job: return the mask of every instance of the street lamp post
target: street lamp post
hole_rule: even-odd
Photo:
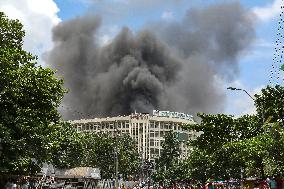
[[[255,103],[255,98],[252,97],[245,89],[230,87],[226,88],[229,90],[236,90],[245,92]],[[261,106],[262,118],[262,124],[263,126],[265,122],[264,121],[264,107],[262,102],[261,104],[262,108]],[[241,177],[243,177],[243,168],[241,168]],[[263,178],[264,175],[264,172],[263,167],[261,171],[263,172],[261,173]]]
[[[244,89],[237,88],[231,87],[226,88],[229,90],[236,90],[243,91],[254,101],[256,100]]]
[[[2,154],[2,149],[3,151],[2,142],[2,138],[0,138],[0,157]]]
[[[115,189],[118,189],[118,139],[117,141],[118,137],[118,133],[117,122],[115,122],[115,132],[114,130],[115,134]]]
[[[255,98],[254,98],[244,89],[232,87],[229,87],[226,89],[230,90],[234,90],[241,91],[245,92],[255,103]],[[264,124],[264,113],[263,110],[264,112],[263,107],[264,109],[263,105],[263,103],[261,108],[262,114],[262,124]]]

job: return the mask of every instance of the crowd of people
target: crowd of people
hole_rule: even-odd
[[[58,188],[58,182],[57,184],[54,177],[20,177],[16,178],[14,177],[8,179],[4,187],[4,189],[41,189]]]
[[[120,183],[118,189],[283,189],[283,180],[279,177],[271,177],[266,179],[245,179],[241,181],[237,180],[217,181],[213,179],[209,179],[204,183],[192,181],[189,181],[175,182],[176,181],[168,182],[153,183],[149,182],[134,182],[131,186],[124,183]],[[8,189],[50,189],[55,188],[66,189],[70,189],[83,188],[83,186],[76,186],[69,183],[73,183],[69,180],[60,181],[53,177],[18,177],[17,179],[13,178],[9,178],[6,183],[5,186],[1,188]],[[112,188],[107,188],[95,187],[95,189],[110,189]]]

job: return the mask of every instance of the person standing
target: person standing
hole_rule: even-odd
[[[270,189],[276,189],[277,187],[276,182],[274,177],[272,177],[271,179],[270,177],[269,183]]]
[[[276,188],[278,189],[282,189],[282,180],[280,176],[277,176],[275,180],[276,182]]]
[[[10,178],[5,185],[5,189],[12,189],[13,185],[13,183]]]
[[[21,189],[28,189],[29,188],[28,183],[26,180],[24,180],[23,185],[22,184]]]

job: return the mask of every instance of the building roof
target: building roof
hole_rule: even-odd
[[[76,168],[56,170],[55,175],[57,176],[55,177],[68,178],[97,178],[99,176],[99,172],[97,168],[87,167],[74,167]]]

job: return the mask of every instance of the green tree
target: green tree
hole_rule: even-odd
[[[162,144],[162,147],[161,158],[158,159],[158,168],[162,169],[166,169],[171,167],[178,158],[180,154],[180,141],[179,141],[175,132],[170,131],[170,132],[165,135],[165,140]]]
[[[0,109],[0,136],[3,149],[0,159],[0,170],[8,172],[27,172],[31,157],[43,161],[46,156],[38,152],[44,151],[45,146],[44,141],[45,136],[49,133],[49,125],[58,122],[60,118],[57,108],[65,92],[62,87],[63,81],[54,76],[55,72],[48,68],[43,68],[36,64],[36,57],[22,49],[24,33],[22,24],[17,20],[11,20],[7,18],[3,12],[0,12]]]
[[[241,175],[241,170],[245,165],[245,160],[236,155],[232,156],[233,149],[227,148],[226,145],[251,138],[263,132],[262,126],[259,122],[259,118],[256,116],[251,116],[247,115],[237,118],[230,115],[226,115],[222,114],[214,115],[199,114],[202,120],[200,124],[197,124],[191,127],[197,131],[202,133],[200,136],[190,142],[192,149],[189,155],[190,156],[187,162],[191,171],[190,176],[198,180],[204,181],[211,177],[220,178],[228,178],[232,176],[238,179]]]
[[[135,174],[137,174],[139,170],[140,164],[139,154],[134,140],[131,138],[129,134],[124,134],[118,137],[118,148],[119,168],[119,173],[123,175],[124,178],[127,178],[127,176]]]
[[[275,86],[268,86],[262,89],[260,94],[255,96],[255,103],[257,111],[258,123],[259,127],[257,132],[249,138],[233,143],[226,145],[226,149],[233,148],[229,150],[232,151],[232,157],[236,157],[243,160],[245,163],[246,173],[249,175],[257,175],[260,177],[264,177],[265,175],[282,174],[284,173],[283,166],[284,157],[283,154],[284,147],[283,138],[283,118],[284,114],[283,110],[284,104],[284,87],[277,85]],[[255,120],[250,122],[253,124],[256,122]]]
[[[268,118],[271,122],[275,122],[279,121],[282,123],[282,127],[284,127],[284,87],[279,85],[275,85],[277,86],[268,86],[265,88],[261,89],[261,94],[257,95],[255,95],[255,104],[257,111],[258,117],[264,120],[263,121],[263,122],[267,121]]]
[[[284,147],[284,131],[280,124],[281,123],[271,123],[269,124],[265,124],[264,127],[265,132],[250,138],[236,142],[229,143],[224,146],[224,149],[231,152],[229,157],[232,159],[238,159],[243,162],[243,166],[245,170],[246,175],[250,176],[254,176],[263,177],[271,175],[282,174],[284,173],[284,165],[283,167],[284,159],[283,153]]]
[[[87,155],[87,154],[82,153],[84,152],[84,148],[82,140],[82,135],[75,130],[68,122],[61,122],[57,124],[50,125],[50,133],[46,138],[46,142],[47,146],[46,147],[47,151],[46,154],[48,154],[47,160],[50,160],[51,163],[58,168],[71,168],[79,166],[81,166],[83,161],[83,157]]]
[[[178,179],[179,175],[174,174],[177,172],[179,165],[178,159],[180,155],[180,142],[177,137],[176,133],[172,131],[171,131],[165,135],[165,140],[162,144],[162,150],[161,155],[157,160],[157,165],[156,167],[157,171],[153,176],[154,180],[157,182],[165,180],[172,181]]]
[[[135,141],[127,134],[122,135],[118,135],[117,138],[113,137],[106,133],[84,133],[82,138],[84,138],[82,143],[85,149],[83,153],[84,155],[83,165],[86,166],[96,167],[101,169],[101,174],[102,178],[110,178],[114,177],[115,173],[115,159],[116,147],[118,152],[118,163],[119,167],[118,172],[125,178],[130,175],[136,174],[138,172],[140,163],[139,156],[136,146]]]
[[[83,167],[84,166],[90,167],[94,166],[95,162],[95,155],[93,151],[95,150],[96,139],[97,140],[99,140],[99,138],[98,134],[91,132],[81,132],[80,134],[81,142],[83,149],[83,157],[81,162]]]
[[[200,124],[196,124],[193,128],[197,131],[203,132],[196,140],[191,141],[192,150],[187,163],[191,172],[191,177],[205,181],[209,176],[220,177],[240,177],[241,169],[244,169],[246,176],[252,176],[256,175],[263,178],[265,175],[284,174],[283,166],[284,156],[283,126],[284,88],[278,85],[274,87],[268,86],[262,90],[261,95],[255,95],[255,103],[257,110],[257,115],[245,115],[238,118],[228,115],[213,115],[199,114],[202,120]]]
[[[91,138],[92,138],[92,141],[89,141],[90,145],[85,147],[88,147],[90,151],[85,154],[86,155],[88,154],[91,158],[88,163],[89,166],[100,168],[101,172],[101,177],[104,178],[112,178],[115,172],[115,161],[114,156],[115,150],[114,152],[115,143],[114,139],[112,137],[105,133],[100,133],[96,134],[93,134]]]

